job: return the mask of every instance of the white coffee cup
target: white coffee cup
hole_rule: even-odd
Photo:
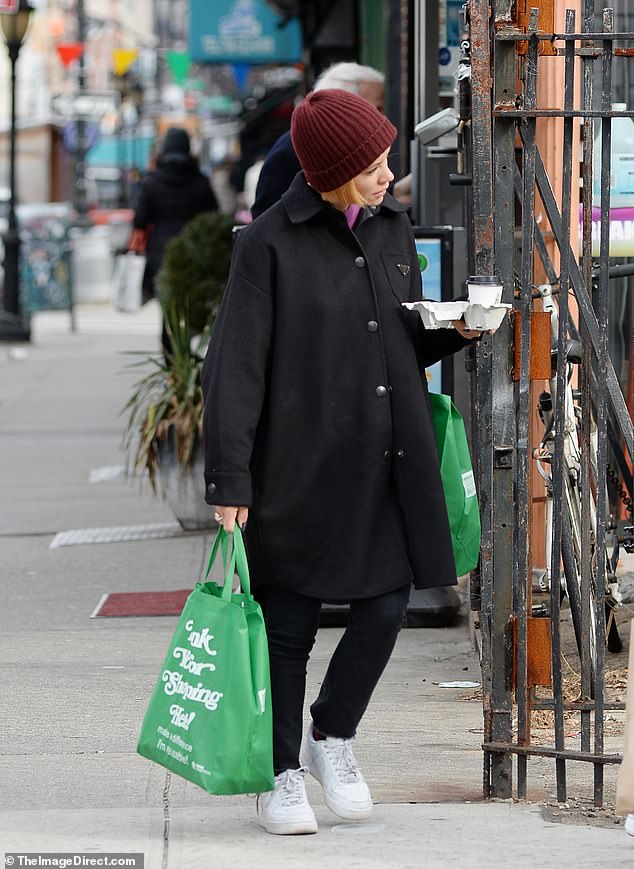
[[[468,299],[471,304],[477,304],[489,307],[500,304],[502,295],[503,286],[495,276],[472,276],[467,280],[468,294]]]

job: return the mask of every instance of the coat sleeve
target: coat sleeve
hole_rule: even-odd
[[[251,463],[258,424],[265,403],[273,330],[273,297],[267,275],[271,272],[266,260],[271,258],[264,246],[248,237],[245,229],[237,241],[228,282],[203,366],[202,379],[204,402],[203,428],[205,451],[205,498],[208,503],[216,505],[252,506],[252,492]]]
[[[465,339],[456,329],[445,329],[429,330],[424,327],[421,320],[419,329],[421,334],[419,353],[422,365],[426,368],[443,358],[460,350],[472,343],[469,339]]]

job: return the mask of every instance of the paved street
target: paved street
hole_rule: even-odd
[[[615,768],[606,769],[606,812],[589,813],[593,773],[588,764],[569,764],[569,806],[555,807],[553,762],[536,759],[529,763],[529,801],[483,802],[482,797],[482,709],[476,688],[442,688],[439,683],[457,680],[479,682],[479,669],[465,618],[454,628],[402,630],[395,653],[358,733],[357,755],[377,802],[372,819],[356,824],[340,821],[325,808],[318,784],[308,782],[320,827],[317,836],[274,838],[257,827],[252,797],[211,797],[135,754],[140,722],[176,621],[175,617],[90,618],[103,595],[110,592],[171,590],[191,587],[199,577],[210,545],[210,535],[177,533],[165,538],[50,546],[60,532],[174,523],[169,507],[138,480],[125,479],[121,446],[123,417],[119,415],[136,375],[127,368],[126,350],[153,350],[159,346],[159,317],[153,304],[134,315],[117,314],[104,304],[77,310],[78,332],[71,334],[67,315],[57,311],[36,316],[33,343],[23,349],[0,344],[0,582],[0,687],[4,714],[1,732],[0,851],[143,852],[148,869],[275,867],[386,869],[472,869],[479,866],[522,867],[631,867],[634,863],[634,843],[608,809],[614,798]],[[322,628],[309,669],[309,696],[313,696],[341,628]],[[618,737],[610,748],[620,750]]]

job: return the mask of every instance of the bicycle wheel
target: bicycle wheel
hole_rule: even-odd
[[[561,553],[567,595],[569,600],[577,648],[580,660],[584,659],[585,655],[589,654],[592,691],[594,687],[596,668],[596,622],[594,604],[594,596],[592,592],[589,604],[589,635],[585,643],[582,630],[582,611],[580,550],[579,539],[574,540],[573,521],[568,511],[564,511],[562,526]]]
[[[607,582],[605,611],[606,615],[607,648],[610,653],[617,654],[623,650],[623,643],[620,636],[615,616],[615,611],[621,601],[621,596],[618,590],[618,578],[616,572],[619,560],[620,546],[618,535],[613,532],[607,537],[606,562],[606,570]]]
[[[562,535],[561,544],[562,560],[566,591],[569,603],[578,653],[582,655],[582,612],[581,589],[580,585],[581,579],[580,567],[573,543],[572,536],[571,520],[568,513],[564,512],[561,531]]]

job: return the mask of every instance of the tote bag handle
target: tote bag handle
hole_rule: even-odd
[[[220,527],[214,542],[209,558],[204,577],[206,581],[213,565],[220,547],[222,554],[222,561],[225,568],[225,574],[221,597],[225,600],[230,600],[233,586],[233,575],[237,572],[242,590],[247,596],[251,597],[250,577],[247,558],[242,533],[237,525],[231,534]],[[229,540],[233,541],[231,555],[227,563]]]

